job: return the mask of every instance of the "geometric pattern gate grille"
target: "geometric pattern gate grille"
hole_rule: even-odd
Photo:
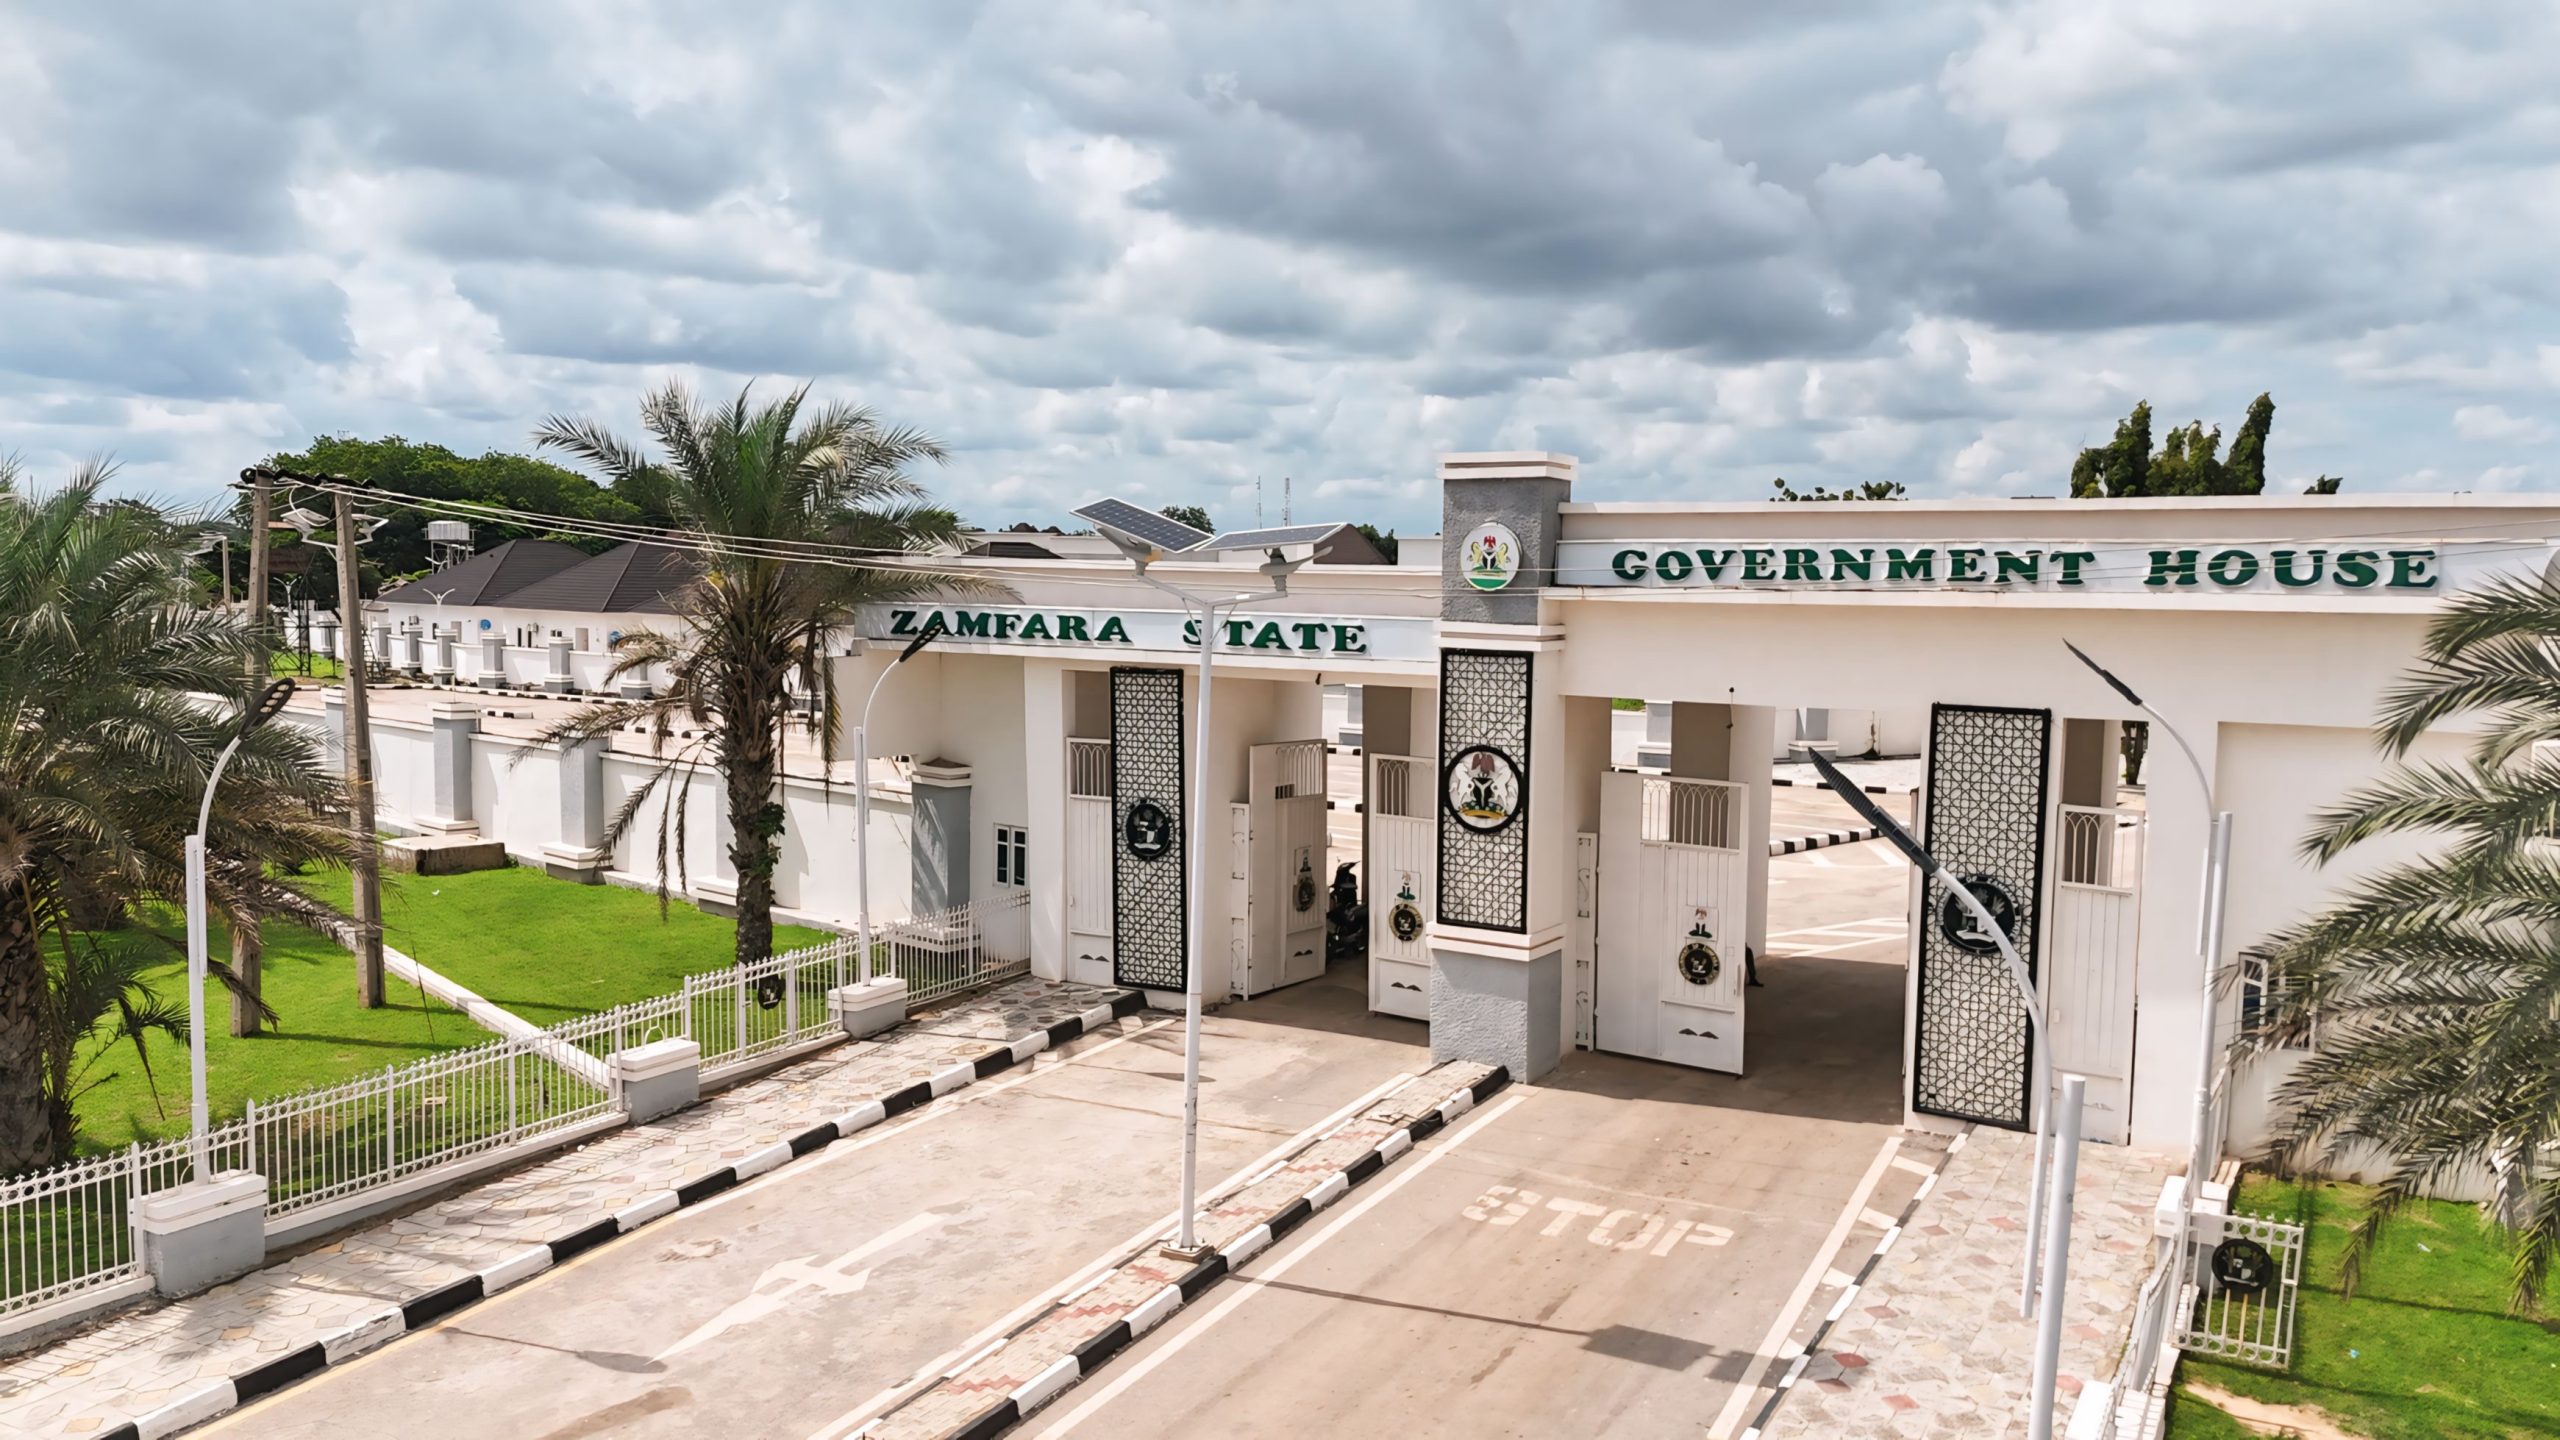
[[[1446,650],[1441,654],[1440,778],[1433,808],[1437,816],[1437,913],[1441,922],[1516,933],[1526,932],[1530,747],[1531,656],[1526,653]],[[1508,823],[1489,831],[1465,823],[1449,803],[1447,770],[1464,751],[1487,748],[1510,763],[1517,803]]]
[[[1185,801],[1181,671],[1166,669],[1114,668],[1110,673],[1111,774],[1113,871],[1113,983],[1168,992],[1186,990],[1187,907],[1184,881],[1188,835]],[[1132,828],[1162,850],[1147,856],[1132,851]],[[1147,819],[1165,824],[1132,826],[1131,814],[1141,806],[1154,807]]]
[[[1946,877],[1930,886],[1923,908],[1914,1030],[1913,1109],[1919,1112],[2023,1130],[2029,1126],[2033,1036],[2026,1007],[1997,949],[1979,950],[1955,942],[1942,920],[1946,885],[1959,877],[1987,876],[2013,899],[2017,912],[2010,937],[2033,978],[2039,971],[2045,800],[2051,724],[2050,711],[1940,704],[1933,707],[1926,783],[1925,846],[1945,866]]]

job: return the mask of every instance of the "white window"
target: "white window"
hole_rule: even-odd
[[[995,885],[1008,887],[1027,886],[1027,826],[996,825],[995,830]]]
[[[2239,1027],[2242,1034],[2254,1034],[2271,1025],[2283,1025],[2288,1032],[2280,1041],[2281,1048],[2289,1050],[2310,1050],[2316,1044],[2316,1028],[2310,1017],[2297,1017],[2285,1013],[2289,1007],[2282,1005],[2281,986],[2271,981],[2266,957],[2261,952],[2245,951],[2240,956],[2241,974]]]

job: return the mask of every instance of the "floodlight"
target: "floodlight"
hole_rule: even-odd
[[[270,681],[241,713],[238,733],[244,736],[262,727],[276,717],[295,694],[296,684],[289,678],[278,677]]]

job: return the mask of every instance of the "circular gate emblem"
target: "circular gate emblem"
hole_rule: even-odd
[[[1129,853],[1140,860],[1154,861],[1169,853],[1172,843],[1171,821],[1163,808],[1151,800],[1141,799],[1130,806],[1124,825],[1124,840]]]
[[[1695,926],[1678,954],[1677,963],[1680,974],[1689,983],[1702,986],[1713,984],[1721,975],[1721,958],[1711,943],[1712,938],[1701,921]]]
[[[1970,953],[1995,953],[1998,948],[1997,941],[1979,930],[1972,912],[1953,894],[1948,894],[1940,905],[1939,926],[1942,936],[1951,944]],[[2003,933],[2014,937],[2020,908],[2013,894],[1998,880],[1988,874],[1976,873],[1957,878],[1955,883],[1963,885],[1988,911]]]
[[[760,978],[755,982],[754,991],[756,1002],[760,1009],[769,1010],[777,1008],[783,1001],[785,989],[785,981],[779,975],[769,975]]]
[[[1479,833],[1493,833],[1506,827],[1518,815],[1523,799],[1520,771],[1510,756],[1492,746],[1477,746],[1462,749],[1452,758],[1444,776],[1444,797],[1447,808],[1466,828]]]
[[[1462,552],[1462,569],[1468,584],[1480,590],[1498,590],[1508,585],[1518,572],[1521,556],[1521,543],[1510,527],[1494,521],[1484,521],[1469,531]]]
[[[1390,930],[1399,942],[1411,943],[1422,934],[1424,922],[1415,902],[1416,898],[1411,887],[1411,877],[1408,873],[1404,879],[1395,903],[1390,912]]]
[[[2210,1267],[2213,1278],[2222,1290],[2252,1296],[2264,1289],[2276,1273],[2275,1259],[2261,1244],[2247,1238],[2233,1237],[2220,1242],[2211,1253]]]
[[[1301,914],[1312,909],[1316,899],[1317,889],[1309,855],[1302,851],[1300,858],[1300,864],[1294,886],[1293,897],[1294,909]]]

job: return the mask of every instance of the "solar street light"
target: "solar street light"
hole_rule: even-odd
[[[189,1017],[189,1059],[191,1083],[191,1165],[196,1181],[209,1179],[206,1169],[209,1122],[206,1074],[203,992],[207,969],[206,835],[215,791],[231,759],[248,736],[275,718],[294,694],[294,681],[280,677],[270,680],[242,708],[231,737],[220,752],[203,790],[197,826],[185,843]]]

